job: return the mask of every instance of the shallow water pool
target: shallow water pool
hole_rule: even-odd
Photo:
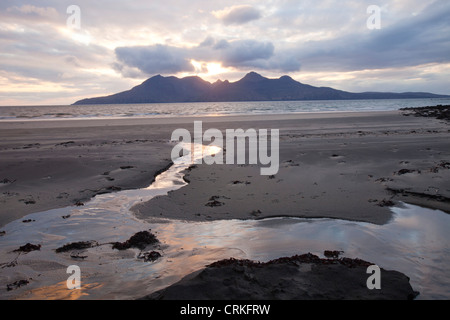
[[[179,188],[185,185],[182,172],[189,164],[184,161],[178,161],[167,171],[161,174],[151,186],[145,189],[131,190],[97,196],[82,207],[70,207],[31,214],[2,228],[5,233],[0,239],[0,299],[131,299],[138,298],[165,287],[212,262],[232,257],[263,261],[310,252],[322,256],[324,250],[342,250],[346,257],[367,260],[385,269],[399,271],[410,277],[413,289],[420,292],[418,299],[450,299],[450,251],[449,240],[450,216],[442,211],[426,209],[407,204],[392,209],[393,217],[389,223],[381,226],[367,223],[328,219],[273,218],[262,220],[228,220],[205,222],[192,222],[169,220],[142,221],[133,216],[129,209],[135,204]],[[132,249],[124,251],[113,250],[109,242],[124,241],[137,232],[150,229],[155,233],[161,243],[156,249],[163,257],[154,262],[145,262],[137,257],[140,251]],[[80,252],[78,258],[71,257],[70,253],[55,253],[55,249],[67,243],[94,240],[103,245]],[[82,289],[69,291],[65,283],[69,275],[65,271],[70,264],[80,266]],[[27,243],[41,244],[41,250],[19,255],[12,251]],[[7,292],[6,286],[22,279],[28,280],[29,284]],[[23,223],[28,218],[31,222]]]

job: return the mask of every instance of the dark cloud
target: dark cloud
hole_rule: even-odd
[[[165,74],[169,73],[188,72],[194,71],[194,67],[190,62],[191,59],[188,54],[188,50],[171,46],[163,45],[154,45],[150,46],[126,47],[117,47],[115,51],[118,61],[127,66],[136,68],[147,74],[156,74],[161,73]]]
[[[208,47],[214,45],[215,41],[213,37],[208,36],[206,39],[199,44],[199,47]]]
[[[225,49],[229,47],[229,42],[225,40],[221,40],[216,43],[214,43],[214,49]]]
[[[229,66],[238,66],[242,64],[245,65],[248,61],[263,60],[267,60],[274,56],[274,45],[270,42],[261,42],[254,40],[237,40],[239,41],[228,42],[227,44],[219,42],[220,46],[216,45],[214,49],[220,52],[221,60],[224,65]]]
[[[260,19],[262,17],[261,12],[257,9],[251,6],[247,5],[241,5],[239,6],[234,6],[220,11],[216,11],[215,14],[225,25],[231,25],[236,24],[238,25],[247,23],[251,21]]]
[[[181,48],[165,45],[153,45],[144,47],[140,46],[136,47],[120,47],[115,50],[118,62],[114,68],[124,75],[130,75],[130,68],[136,69],[147,75],[160,74],[171,74],[181,72],[193,72],[194,68],[190,61],[193,60],[207,62],[221,62],[223,66],[228,67],[241,68],[245,69],[254,68],[265,70],[298,71],[301,68],[299,62],[293,57],[289,57],[281,55],[277,57],[275,54],[275,46],[270,42],[264,42],[253,40],[238,40],[234,41],[218,40],[208,37],[196,47],[188,48]]]

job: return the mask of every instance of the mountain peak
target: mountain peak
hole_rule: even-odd
[[[296,81],[294,79],[287,75],[285,75],[283,76],[278,79],[283,80]]]
[[[245,75],[241,80],[254,81],[265,79],[267,79],[266,78],[257,73],[252,71]]]
[[[79,100],[75,104],[159,103],[176,102],[210,102],[233,101],[282,101],[307,100],[389,99],[422,98],[447,98],[447,96],[424,93],[354,93],[322,87],[316,87],[300,83],[288,76],[283,76],[278,79],[269,79],[255,72],[250,72],[237,82],[217,81],[213,84],[197,76],[186,77],[181,79],[173,76],[166,77],[158,75],[148,79],[141,84],[129,90],[108,96]]]

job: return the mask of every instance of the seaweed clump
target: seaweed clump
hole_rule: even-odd
[[[95,241],[82,241],[78,242],[70,243],[58,248],[55,250],[57,253],[66,252],[74,250],[81,250],[98,246],[98,243]]]
[[[15,252],[19,252],[28,253],[32,251],[39,251],[41,247],[41,245],[40,244],[36,245],[29,243],[26,244],[26,245],[19,247],[20,248],[13,251]]]
[[[122,250],[124,250],[132,248],[137,248],[141,250],[145,249],[148,245],[159,243],[159,241],[156,237],[155,235],[148,231],[140,231],[131,237],[131,238],[124,242],[117,242],[113,243],[113,249]]]

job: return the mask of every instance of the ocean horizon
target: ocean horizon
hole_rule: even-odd
[[[122,104],[84,105],[59,105],[21,106],[0,106],[0,121],[54,120],[63,119],[100,119],[135,118],[158,118],[173,117],[206,116],[250,115],[273,114],[340,112],[357,112],[394,111],[403,108],[420,107],[442,105],[450,105],[450,98],[428,98],[426,99],[381,99],[359,100],[325,100],[303,101],[260,101],[238,102],[206,102]]]

